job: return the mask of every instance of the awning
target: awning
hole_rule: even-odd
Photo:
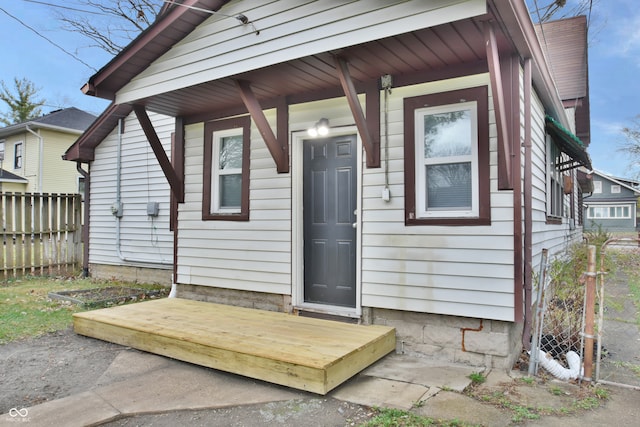
[[[593,169],[590,158],[582,141],[575,135],[550,116],[545,115],[546,128],[549,133],[562,152],[566,153],[570,157],[570,161],[564,162],[558,165],[561,171],[569,170],[582,165],[589,170]]]

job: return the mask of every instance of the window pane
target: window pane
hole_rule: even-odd
[[[241,208],[242,175],[240,174],[231,174],[227,175],[222,175],[219,177],[220,191],[220,208]]]
[[[455,209],[471,209],[472,203],[472,195],[471,162],[459,163],[435,165],[426,166],[426,210]]]
[[[236,135],[232,136],[224,137],[220,139],[220,147],[219,166],[220,170],[229,169],[238,169],[242,167],[242,155],[243,139],[242,135]]]
[[[425,158],[432,158],[456,156],[467,155],[471,155],[471,119],[469,110],[462,110],[445,113],[430,114],[424,116],[424,154]]]

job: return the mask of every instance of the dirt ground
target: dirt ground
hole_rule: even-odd
[[[77,335],[69,329],[26,340],[13,342],[0,346],[0,413],[7,413],[12,408],[30,407],[50,400],[68,396],[89,389],[110,365],[123,347],[118,345]]]

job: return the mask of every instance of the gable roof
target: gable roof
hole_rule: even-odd
[[[35,129],[41,128],[61,131],[69,133],[79,134],[86,130],[96,118],[96,116],[74,107],[61,109],[31,120],[21,123],[8,126],[4,128],[0,129],[0,137],[5,137],[17,133],[24,132],[26,128]]]
[[[107,136],[116,126],[119,120],[126,117],[132,111],[133,107],[127,104],[118,105],[112,102],[105,110],[67,150],[62,156],[62,160],[89,162],[94,160],[94,150]]]
[[[521,57],[533,58],[532,77],[548,113],[567,129],[569,124],[539,43],[524,0],[488,0],[486,4],[486,13],[470,19],[457,21],[360,44],[341,48],[340,55],[355,63],[351,70],[353,80],[356,84],[390,73],[402,77],[415,72],[414,64],[426,65],[425,55],[433,59],[429,72],[436,77],[441,70],[455,70],[464,65],[466,72],[487,72],[485,37],[482,26],[486,20],[497,20],[502,23],[495,32],[500,52],[517,51]],[[233,114],[242,114],[246,111],[235,86],[235,78],[259,83],[253,89],[263,108],[273,108],[282,97],[301,92],[301,87],[309,94],[321,91],[336,96],[344,96],[336,71],[333,56],[336,52],[328,51],[218,79],[133,101],[145,106],[148,110],[176,117],[197,114],[203,105],[211,107],[211,99],[215,99],[218,110]],[[81,90],[86,94],[115,101],[116,93],[207,19],[230,0],[184,0],[181,4],[165,10],[154,23],[119,54],[88,80]],[[107,135],[118,121],[112,117],[101,117],[100,121],[107,129],[92,126],[77,142],[93,148],[99,143],[95,135]],[[65,155],[66,160],[89,161],[93,159],[93,154],[86,150],[84,156],[77,157],[82,150],[71,147]],[[395,52],[395,60],[379,55],[380,51]],[[120,114],[110,107],[103,115]],[[304,95],[298,99],[288,99],[293,103],[300,102]],[[470,69],[470,64],[477,64],[475,70]],[[433,43],[444,38],[447,42]],[[282,79],[285,72],[289,77]]]
[[[200,24],[212,15],[209,11],[217,11],[230,0],[184,0],[172,2],[173,7],[163,7],[156,20],[117,55],[87,81],[81,90],[86,94],[106,99],[114,100],[116,92],[137,75],[145,69],[156,59],[166,52],[176,43],[181,40]]]
[[[565,100],[582,98],[588,95],[587,54],[587,23],[585,15],[570,18],[546,22],[535,26],[536,33],[547,58],[550,64],[552,73],[561,99]]]
[[[24,183],[28,183],[28,180],[25,178],[12,173],[6,170],[2,169],[0,169],[0,182],[11,182]]]
[[[640,189],[636,188],[633,187],[627,184],[623,178],[616,178],[603,172],[597,170],[593,170],[593,173],[605,179],[629,190],[634,192],[635,194],[640,196]]]
[[[590,142],[590,116],[588,70],[587,17],[582,15],[555,21],[551,21],[535,25],[535,31],[548,62],[560,97],[567,108],[575,107],[576,134],[587,147]]]

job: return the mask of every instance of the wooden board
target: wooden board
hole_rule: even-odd
[[[196,364],[319,394],[326,393],[395,349],[395,329],[377,325],[357,325],[272,312],[176,298],[170,298],[74,314],[74,329],[76,333]]]

